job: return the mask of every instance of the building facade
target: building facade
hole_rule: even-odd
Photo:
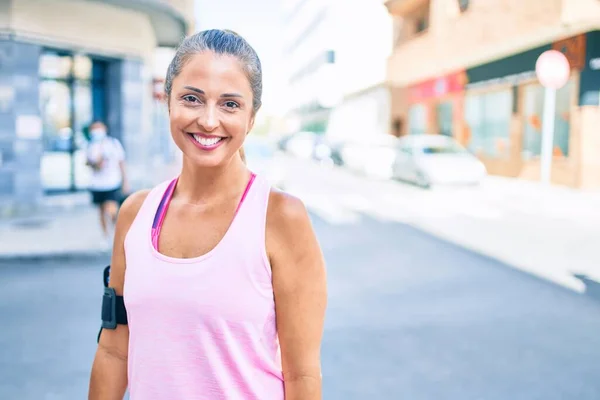
[[[327,135],[331,141],[365,141],[365,136],[390,134],[396,134],[391,121],[391,94],[386,75],[387,60],[392,52],[392,34],[393,30],[392,19],[381,2],[370,0],[355,0],[351,2],[337,1],[338,8],[336,14],[337,19],[336,28],[340,34],[340,40],[336,44],[336,74],[338,90],[338,100],[331,112],[327,129]]]
[[[192,26],[186,16],[193,7],[193,1],[83,0],[0,0],[0,209],[5,215],[20,207],[35,207],[44,194],[55,191],[85,189],[86,173],[84,158],[87,126],[94,120],[105,121],[111,134],[121,140],[125,148],[134,184],[144,178],[143,169],[153,149],[153,111],[152,82],[154,55],[157,47],[175,47]]]
[[[355,0],[351,2],[340,0],[285,0],[284,7],[285,18],[284,58],[288,72],[288,90],[291,101],[287,118],[291,130],[306,130],[326,134],[333,140],[349,140],[354,135],[364,137],[365,133],[388,133],[390,126],[390,95],[386,80],[386,62],[391,52],[392,20],[382,2],[367,0]]]
[[[335,45],[337,41],[335,35],[335,0],[284,0],[282,5],[285,30],[283,42],[283,59],[285,63],[284,67],[288,74],[288,103],[286,114],[289,130],[294,131],[305,130],[319,132],[325,132],[332,105],[336,102],[337,92],[337,81],[335,73],[336,61]]]
[[[567,84],[557,91],[552,177],[553,182],[574,187],[600,187],[600,134],[597,128],[600,123],[600,3],[596,0],[533,0],[529,1],[509,0],[488,1],[478,0],[391,0],[384,3],[395,20],[393,55],[388,59],[388,78],[393,88],[392,117],[402,121],[402,134],[432,133],[451,135],[482,159],[492,174],[539,180],[544,90],[536,78],[535,65],[538,57],[546,50],[555,49],[565,54],[571,66],[571,76]]]

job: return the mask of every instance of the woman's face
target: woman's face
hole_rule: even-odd
[[[210,50],[193,56],[183,68],[180,74],[174,78],[169,102],[171,134],[175,142],[187,158],[198,166],[213,167],[226,164],[237,154],[253,124],[254,120],[252,91],[248,80],[238,60],[232,56],[215,54]]]

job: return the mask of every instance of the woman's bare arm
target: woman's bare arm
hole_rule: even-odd
[[[127,325],[118,325],[115,330],[106,329],[102,330],[92,369],[89,390],[89,400],[122,400],[127,389],[127,358],[128,352],[129,330]],[[117,295],[122,297],[124,284],[125,268],[124,239],[132,223],[148,193],[146,190],[134,194],[126,200],[120,210],[116,226],[113,250],[111,262],[110,287],[114,288]]]
[[[270,197],[267,221],[267,249],[271,262],[273,274],[273,285],[276,309],[277,327],[281,348],[286,400],[318,400],[322,399],[320,353],[327,298],[325,263],[304,204],[299,200],[283,193],[273,191]]]

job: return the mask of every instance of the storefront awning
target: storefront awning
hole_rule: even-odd
[[[148,16],[154,29],[157,40],[158,47],[176,47],[187,33],[189,24],[183,13],[186,12],[176,7],[168,0],[88,0],[106,4],[111,4],[120,7],[144,13]]]

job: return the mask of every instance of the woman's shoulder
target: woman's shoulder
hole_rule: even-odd
[[[267,228],[273,230],[278,233],[285,233],[289,234],[295,231],[302,230],[310,226],[310,218],[306,207],[303,201],[297,197],[283,191],[272,188],[269,195],[267,214]]]
[[[280,278],[283,274],[298,284],[298,271],[310,271],[322,264],[322,254],[312,224],[308,211],[302,200],[288,193],[272,190],[270,194],[270,200],[267,212],[266,237],[266,243],[267,253],[273,270],[278,270]],[[281,279],[278,284],[282,284]]]
[[[120,215],[125,214],[124,218],[130,219],[133,221],[147,199],[155,193],[159,191],[164,191],[170,182],[171,181],[165,181],[151,188],[139,190],[127,196],[127,197],[121,206],[119,212]]]
[[[129,221],[129,223],[133,222],[139,211],[153,189],[144,189],[135,192],[127,197],[121,206],[119,210],[119,218],[124,220]]]

